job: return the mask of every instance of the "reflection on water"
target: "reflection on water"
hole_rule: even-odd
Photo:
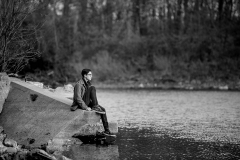
[[[116,145],[107,145],[109,146],[103,145],[85,144],[81,144],[83,145],[77,145],[71,146],[69,151],[65,153],[66,156],[74,160],[118,160],[119,158],[118,146]]]
[[[98,90],[99,103],[106,108],[109,121],[117,121],[119,125],[119,132],[115,145],[103,146],[90,145],[72,146],[71,150],[65,154],[74,159],[126,159],[217,159],[240,159],[240,92],[189,91],[174,91],[140,90]]]
[[[153,130],[149,129],[126,128],[121,128],[119,131],[118,141],[117,144],[119,148],[120,159],[126,160],[130,159],[139,160],[144,160],[148,159],[155,160],[172,160],[185,159],[194,160],[198,159],[211,160],[215,159],[219,160],[226,159],[240,159],[240,149],[238,145],[230,144],[222,144],[210,142],[197,142],[192,139],[174,138],[165,134],[162,134],[158,132],[154,132]]]

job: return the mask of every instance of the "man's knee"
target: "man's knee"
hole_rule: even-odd
[[[96,90],[95,86],[91,86],[88,88],[92,91],[96,92]]]
[[[102,111],[106,112],[105,108],[99,105],[99,107],[100,107]]]

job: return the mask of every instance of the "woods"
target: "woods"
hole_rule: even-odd
[[[19,1],[15,0],[8,1],[0,0],[0,57],[0,65],[1,71],[9,72],[22,70],[24,66],[28,63],[28,61],[35,57],[39,54],[37,50],[33,49],[36,47],[35,43],[37,42],[37,38],[35,34],[35,27],[30,24],[26,23],[27,16],[31,14],[34,9],[36,4],[28,0]]]
[[[18,72],[24,74],[34,74],[43,81],[57,81],[63,83],[71,82],[76,80],[80,77],[80,73],[83,68],[91,68],[94,72],[94,79],[101,81],[112,80],[117,82],[131,80],[136,82],[141,81],[157,82],[167,78],[177,81],[187,80],[188,81],[195,79],[203,81],[209,79],[225,81],[226,80],[239,80],[240,62],[240,2],[237,0],[83,0],[79,1],[75,0],[48,0],[22,1],[12,0],[19,9],[21,3],[25,3],[26,8],[30,8],[34,4],[35,10],[27,13],[27,17],[21,18],[21,15],[16,15],[16,22],[11,20],[6,14],[11,14],[1,9],[10,10],[5,6],[6,1],[0,0],[1,12],[1,46],[0,51],[1,71]],[[15,26],[15,30],[19,31],[14,35],[25,35],[24,29],[28,28],[29,37],[21,36],[24,43],[16,42],[11,39],[11,35],[5,28],[11,28],[7,23],[13,26],[18,20],[19,26]],[[6,53],[15,60],[19,60],[15,53],[20,54],[25,54],[21,60],[24,61],[19,67],[11,68],[11,63],[20,64],[20,62],[10,62],[6,64]],[[40,53],[42,54],[34,60],[30,60],[32,55],[34,57]],[[34,30],[29,29],[33,26],[35,26]],[[27,55],[31,52],[31,56]],[[16,47],[19,45],[23,47]]]

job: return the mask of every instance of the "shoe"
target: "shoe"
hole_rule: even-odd
[[[73,111],[77,110],[78,106],[76,105],[72,106],[71,105],[70,110]]]
[[[117,136],[111,133],[109,132],[111,131],[105,131],[101,133],[106,136],[116,137]]]
[[[103,132],[101,132],[97,131],[96,133],[96,137],[99,138],[105,138],[105,134],[104,136]]]
[[[93,111],[99,114],[105,114],[104,110],[103,112],[99,107],[93,107],[92,110]]]
[[[109,134],[109,131],[108,133],[100,132],[97,131],[96,136],[96,144],[101,144],[105,145],[112,144],[116,141],[116,136],[112,134]]]

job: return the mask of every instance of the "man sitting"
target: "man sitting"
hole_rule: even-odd
[[[73,103],[70,109],[72,110],[70,111],[74,111],[78,108],[89,111],[93,110],[94,111],[99,114],[100,114],[103,125],[105,131],[101,134],[103,134],[107,136],[114,136],[114,137],[116,136],[110,133],[110,132],[105,108],[99,105],[97,99],[96,93],[96,89],[95,87],[91,85],[92,73],[90,69],[83,69],[81,73],[82,77],[83,78],[79,80],[74,87]]]

